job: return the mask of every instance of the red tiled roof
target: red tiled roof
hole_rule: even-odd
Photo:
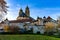
[[[13,23],[25,22],[32,22],[32,19],[24,19],[20,20],[12,20],[8,22]]]
[[[47,19],[51,19],[50,15],[49,17],[48,15]]]

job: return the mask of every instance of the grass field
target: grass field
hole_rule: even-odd
[[[51,37],[47,36],[39,35],[0,35],[0,40],[60,40],[60,38]]]

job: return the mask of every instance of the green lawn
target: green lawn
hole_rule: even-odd
[[[51,37],[47,36],[39,35],[0,35],[0,40],[60,40],[60,38]]]

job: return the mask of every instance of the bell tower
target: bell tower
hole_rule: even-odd
[[[23,12],[22,7],[19,11],[19,17]]]
[[[25,14],[29,17],[30,15],[30,11],[28,5],[25,10]]]

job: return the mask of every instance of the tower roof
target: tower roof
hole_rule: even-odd
[[[42,18],[47,18],[45,16]]]
[[[26,5],[26,9],[29,9],[28,5],[27,7]]]
[[[21,7],[20,11],[23,11]]]
[[[43,19],[41,17],[37,17],[37,19]]]
[[[38,16],[37,19],[40,19]]]
[[[49,17],[48,15],[47,19],[51,19],[50,15]]]
[[[22,7],[19,12],[19,16],[21,17],[25,15],[22,9]]]
[[[5,20],[9,21],[8,20],[7,18],[3,21],[7,21]]]

